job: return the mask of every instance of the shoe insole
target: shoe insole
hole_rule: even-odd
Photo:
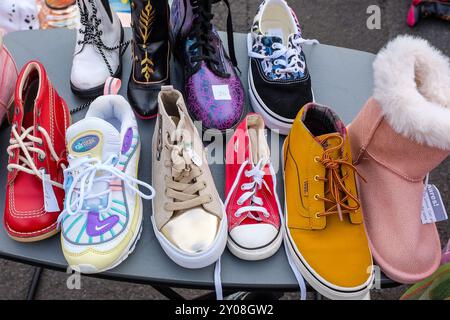
[[[289,35],[295,32],[295,26],[292,25],[292,17],[289,16],[284,8],[278,5],[271,5],[266,8],[261,20],[260,28],[262,33],[268,36],[276,36],[281,38],[285,45],[288,41]]]
[[[35,100],[36,100],[39,87],[39,79],[35,78],[36,79],[30,80],[30,81],[26,88],[24,93],[25,97],[23,104],[24,110],[24,115],[22,127],[27,128],[33,125],[34,115],[34,110]]]
[[[258,128],[258,125],[253,126],[249,126],[248,130],[250,150],[251,154],[251,160],[255,166],[261,159],[269,160],[269,152],[263,129]]]

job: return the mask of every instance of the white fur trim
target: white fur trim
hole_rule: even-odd
[[[404,35],[396,38],[380,51],[374,62],[374,97],[379,103],[386,119],[396,132],[420,143],[450,151],[450,60],[438,50],[430,45],[426,40]]]

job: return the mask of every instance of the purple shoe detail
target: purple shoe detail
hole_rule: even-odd
[[[239,78],[234,73],[228,78],[219,77],[208,68],[205,62],[202,62],[199,70],[188,79],[186,83],[186,99],[188,108],[195,121],[202,121],[202,124],[205,129],[212,128],[216,128],[220,130],[225,130],[234,127],[238,123],[242,116],[244,109],[244,91]],[[215,100],[212,87],[216,85],[228,85],[230,100]]]
[[[235,70],[236,62],[232,37],[228,37],[229,56],[227,55],[217,31],[211,23],[213,16],[212,12],[211,1],[183,0],[174,0],[171,12],[172,29],[175,45],[180,59],[184,66],[185,74],[185,87],[187,107],[194,121],[202,121],[203,128],[207,129],[214,128],[222,131],[236,126],[243,116],[245,103],[245,96],[243,87]],[[232,34],[232,26],[228,24],[228,35]],[[216,97],[213,90],[213,86],[221,86],[214,88]]]
[[[89,211],[88,215],[86,231],[87,234],[92,237],[101,235],[107,232],[113,228],[119,221],[119,217],[115,215],[110,216],[104,220],[100,220],[99,213],[98,211]]]
[[[121,153],[124,154],[130,149],[132,143],[133,135],[133,130],[130,126],[125,134],[123,141],[123,143]]]

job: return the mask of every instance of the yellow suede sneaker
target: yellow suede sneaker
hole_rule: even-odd
[[[286,212],[285,241],[288,251],[295,265],[311,286],[321,294],[331,299],[369,299],[369,291],[373,281],[373,271],[372,258],[367,239],[355,179],[356,170],[352,163],[349,139],[344,125],[335,113],[329,108],[312,103],[303,107],[297,116],[283,147]]]

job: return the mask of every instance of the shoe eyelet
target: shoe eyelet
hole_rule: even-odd
[[[314,181],[318,182],[319,180],[319,176],[317,175],[314,176]]]
[[[317,212],[315,214],[315,218],[317,219],[321,218],[319,214],[321,213]]]
[[[318,163],[320,161],[320,157],[319,156],[315,156],[314,158],[314,162]]]
[[[39,155],[38,158],[42,163],[45,159],[45,156],[43,156]]]
[[[319,194],[315,194],[314,197],[315,200],[319,200],[320,195]]]

